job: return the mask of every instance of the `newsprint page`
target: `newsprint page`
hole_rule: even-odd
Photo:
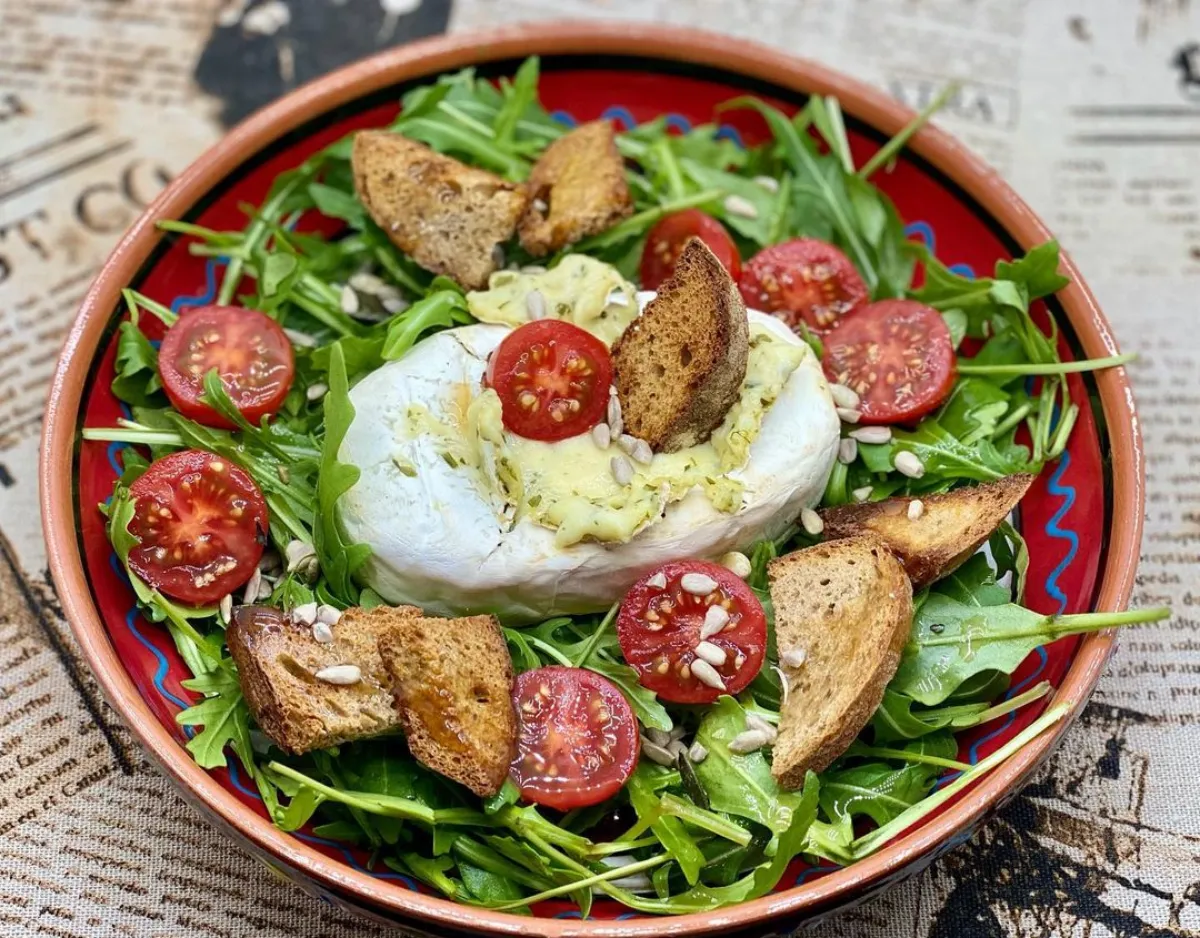
[[[902,938],[1176,936],[1200,934],[1200,620],[1200,363],[1200,3],[1175,0],[440,0],[0,0],[0,935],[362,937],[385,934],[281,883],[204,823],[148,764],[99,695],[60,615],[48,578],[39,521],[36,473],[43,397],[64,333],[89,282],[119,236],[160,188],[236,121],[295,85],[378,49],[432,34],[550,18],[624,18],[645,24],[677,22],[754,38],[849,72],[918,108],[951,78],[962,88],[938,121],[988,159],[1043,216],[1079,264],[1127,349],[1141,353],[1133,371],[1148,454],[1149,502],[1136,604],[1171,604],[1172,620],[1127,635],[1087,710],[1037,780],[968,844],[875,902],[815,929],[815,935]]]

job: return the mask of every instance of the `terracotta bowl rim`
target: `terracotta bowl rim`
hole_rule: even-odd
[[[218,182],[266,145],[323,112],[396,83],[476,64],[540,54],[610,55],[702,64],[797,91],[837,95],[845,112],[890,135],[912,118],[912,112],[876,89],[809,61],[797,59],[759,43],[686,28],[613,22],[562,22],[445,36],[398,47],[339,70],[298,89],[240,124],[173,181],[131,228],[102,268],[68,334],[48,395],[40,470],[43,523],[50,567],[68,621],[109,702],[168,776],[229,828],[324,886],[414,923],[501,935],[607,938],[710,934],[813,912],[855,897],[972,826],[1009,794],[1048,756],[1095,686],[1115,645],[1113,632],[1097,633],[1084,638],[1055,698],[1071,705],[1070,717],[1020,751],[943,814],[868,859],[792,889],[726,909],[672,918],[595,921],[525,918],[462,905],[395,886],[356,871],[275,828],[198,767],[149,710],[117,656],[90,593],[77,540],[74,476],[81,401],[87,375],[125,287],[159,243],[156,220],[183,216]],[[1108,548],[1096,595],[1096,610],[1125,608],[1134,583],[1143,520],[1145,459],[1128,374],[1120,367],[1098,374],[1096,381],[1110,440],[1113,506]],[[947,134],[927,127],[908,146],[983,206],[1024,249],[1046,240],[1051,233],[998,174]],[[1086,356],[1099,358],[1118,352],[1112,331],[1069,257],[1062,267],[1073,283],[1058,295]]]

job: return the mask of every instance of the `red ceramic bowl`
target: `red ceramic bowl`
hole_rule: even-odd
[[[750,144],[764,138],[765,126],[744,114],[716,116],[714,105],[747,92],[794,110],[812,92],[839,97],[859,163],[913,116],[885,95],[825,69],[754,44],[685,29],[592,23],[541,26],[443,38],[398,48],[328,76],[288,96],[241,125],[171,184],[121,242],[91,289],[66,342],[49,397],[42,459],[43,511],[51,568],[75,634],[110,701],[162,768],[203,812],[245,848],[313,894],[376,918],[419,926],[439,935],[470,933],[553,936],[672,936],[779,930],[856,903],[918,870],[970,835],[978,823],[1016,790],[1062,737],[1067,721],[1033,742],[940,813],[866,861],[845,869],[794,867],[775,895],[728,909],[674,919],[639,917],[605,900],[586,922],[565,902],[547,902],[526,918],[459,905],[417,889],[405,876],[366,869],[364,856],[306,832],[286,834],[272,826],[236,768],[206,773],[184,751],[185,736],[172,717],[194,697],[179,684],[188,674],[164,631],[137,616],[128,585],[118,574],[96,505],[109,494],[117,469],[112,445],[80,442],[81,427],[110,424],[122,411],[110,391],[121,288],[131,285],[174,308],[205,303],[214,295],[217,271],[156,231],[160,219],[187,219],[216,228],[241,226],[239,203],[259,203],[273,177],[347,131],[388,121],[404,88],[467,65],[506,75],[528,54],[543,56],[542,99],[549,109],[583,121],[603,115],[628,125],[667,113],[680,126],[718,119],[729,134]],[[1028,603],[1044,612],[1124,609],[1132,588],[1143,515],[1143,458],[1130,388],[1123,369],[1071,377],[1070,393],[1083,410],[1067,454],[1038,480],[1020,507],[1020,522],[1031,548]],[[998,176],[947,135],[927,127],[916,136],[894,171],[875,177],[895,201],[912,237],[925,240],[945,262],[978,273],[1049,238],[1049,232]],[[1114,647],[1110,632],[1058,641],[1032,655],[1015,677],[1013,693],[1043,679],[1056,685],[1055,699],[1079,711]],[[1109,327],[1069,260],[1063,264],[1073,283],[1048,303],[1062,328],[1063,357],[1102,357],[1117,352]],[[1028,724],[1041,708],[1030,707],[962,738],[961,758],[976,762]]]

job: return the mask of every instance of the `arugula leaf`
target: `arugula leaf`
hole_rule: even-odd
[[[893,472],[896,453],[907,451],[917,456],[925,467],[925,474],[918,480],[910,480],[904,483],[908,492],[933,491],[964,480],[980,482],[995,481],[1017,473],[1035,471],[1024,448],[1014,445],[1001,449],[991,439],[984,437],[969,445],[941,426],[937,418],[924,419],[914,430],[893,430],[892,441],[885,444],[859,444],[859,455],[870,472],[886,474]]]
[[[944,768],[937,765],[914,762],[897,769],[886,762],[873,761],[847,767],[840,764],[820,775],[820,805],[824,814],[836,823],[844,817],[854,818],[864,814],[882,826],[925,797]],[[903,749],[950,760],[957,752],[957,745],[951,733],[943,732],[936,735],[927,735]],[[856,751],[853,747],[847,755],[853,760]]]
[[[925,705],[937,705],[955,693],[969,678],[994,670],[1008,675],[1037,647],[1062,637],[1129,624],[1158,621],[1169,616],[1169,610],[1159,608],[1062,616],[1046,616],[1010,603],[984,606],[966,604],[940,592],[931,592],[916,613],[910,638],[904,650],[898,670],[889,687]]]
[[[144,406],[162,402],[162,396],[158,394],[162,387],[158,369],[158,352],[139,327],[134,317],[121,322],[118,328],[117,350],[115,360],[115,376],[112,383],[112,391],[117,398],[129,404]]]
[[[330,356],[329,389],[324,398],[325,430],[317,486],[317,508],[313,530],[313,543],[331,595],[347,606],[356,604],[359,590],[351,578],[370,555],[370,548],[363,544],[351,544],[346,541],[336,520],[337,500],[357,483],[361,472],[357,467],[340,461],[337,454],[354,417],[354,408],[350,401],[344,357],[340,349],[335,349]]]
[[[724,696],[705,714],[695,737],[708,751],[708,757],[694,769],[708,794],[712,810],[749,819],[780,834],[793,823],[796,796],[779,788],[771,774],[769,763],[761,751],[740,755],[729,752],[728,743],[746,729],[746,712],[735,698]]]
[[[249,711],[235,672],[230,669],[220,668],[198,677],[183,681],[182,685],[186,688],[206,695],[203,700],[176,715],[176,722],[183,726],[203,726],[202,730],[193,736],[186,747],[200,767],[208,769],[226,766],[225,748],[228,744],[244,756],[243,761],[252,760],[249,733]]]
[[[706,860],[696,843],[680,820],[665,813],[659,799],[647,778],[646,763],[642,763],[626,783],[626,790],[631,805],[638,815],[641,823],[648,824],[667,852],[679,865],[689,885],[694,885],[698,882],[700,871]]]
[[[384,361],[397,360],[407,353],[425,332],[437,328],[446,328],[472,322],[463,294],[456,290],[442,290],[430,294],[393,319],[390,324],[380,354]]]

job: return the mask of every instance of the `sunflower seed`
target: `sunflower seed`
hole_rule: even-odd
[[[627,455],[632,454],[633,449],[637,442],[636,438],[628,434],[621,434],[617,440],[618,447]]]
[[[732,551],[723,555],[719,561],[720,564],[733,572],[742,579],[749,576],[752,571],[752,566],[749,559],[745,554],[738,551]]]
[[[411,304],[400,296],[382,298],[381,303],[387,313],[394,315],[407,309]]]
[[[606,415],[611,435],[615,439],[619,439],[622,433],[623,425],[622,410],[619,398],[615,393],[610,393]]]
[[[648,727],[645,734],[648,739],[655,744],[666,748],[672,741],[670,733],[656,728]]]
[[[609,427],[606,423],[599,423],[592,428],[591,433],[593,441],[598,448],[603,449],[607,449],[611,443],[611,435]]]
[[[795,647],[782,654],[780,660],[783,665],[790,669],[798,669],[807,661],[807,653],[805,649],[799,647]]]
[[[505,252],[501,244],[497,243],[491,250],[491,259],[496,268],[500,268],[504,266],[505,262]]]
[[[757,219],[759,214],[757,207],[745,197],[735,194],[731,194],[725,198],[723,204],[726,211],[732,215],[740,216],[750,219]]]
[[[290,483],[290,471],[287,466],[280,464],[276,468],[277,475],[281,482],[286,485]]]
[[[330,626],[335,625],[340,621],[342,614],[336,607],[322,603],[317,609],[316,614],[316,621]]]
[[[539,213],[546,213],[550,209],[548,204],[544,199],[536,198],[532,202],[532,208]]]
[[[312,624],[312,633],[315,640],[319,643],[324,644],[328,644],[333,642],[334,636],[331,628],[328,624],[318,621]]]
[[[251,604],[257,602],[262,584],[262,571],[256,567],[247,582],[244,590],[242,600],[243,604]]]
[[[762,175],[753,177],[753,181],[761,187],[772,193],[777,193],[780,187],[778,180],[773,177]]]
[[[612,474],[617,483],[623,486],[631,483],[633,478],[633,468],[628,459],[623,456],[619,455],[611,458],[610,462],[610,466]]]
[[[606,306],[611,306],[626,307],[630,305],[630,299],[621,288],[614,288],[608,295],[606,299]]]
[[[871,486],[866,486],[852,490],[851,495],[856,502],[864,502],[870,499],[873,489]]]
[[[376,275],[367,271],[359,271],[349,278],[348,285],[357,291],[377,296],[389,295],[395,292],[394,288],[389,285]]]
[[[708,750],[701,743],[697,741],[688,749],[688,757],[692,763],[697,764],[701,763],[708,757]]]
[[[858,440],[848,437],[841,440],[839,444],[838,457],[839,462],[848,465],[854,462],[858,454]]]
[[[778,735],[776,728],[764,719],[756,714],[752,713],[747,713],[746,718],[746,725],[748,730],[755,731],[763,734],[767,739],[768,743],[774,743]]]
[[[679,584],[684,591],[697,596],[706,596],[718,587],[717,581],[705,574],[691,572],[683,574]]]
[[[297,330],[284,327],[283,331],[291,343],[296,346],[310,348],[315,347],[319,344],[317,339],[313,336],[307,333]]]
[[[646,441],[638,439],[635,442],[629,454],[634,461],[644,465],[649,465],[653,459],[653,453],[650,446]]]
[[[647,585],[659,589],[665,589],[667,585],[666,575],[659,571],[647,580]]]
[[[318,382],[307,387],[305,395],[308,401],[313,402],[317,401],[324,397],[328,390],[328,385],[322,382]]]
[[[686,734],[686,728],[680,725],[676,724],[672,728],[669,734],[673,741],[682,739]]]
[[[526,296],[526,307],[530,319],[535,321],[543,319],[547,316],[547,311],[545,299],[542,293],[538,290],[532,290]]]
[[[348,315],[353,315],[359,311],[360,305],[358,294],[348,283],[342,287],[340,298],[340,305],[342,312]]]
[[[725,664],[727,656],[725,650],[708,641],[702,641],[695,647],[695,654],[702,660],[715,667],[719,667]],[[695,668],[693,664],[693,673]]]
[[[233,605],[233,599],[232,594],[227,594],[220,600],[219,611],[220,617],[222,622],[227,625],[231,622]]]
[[[728,744],[729,752],[736,754],[749,754],[757,751],[767,744],[768,740],[765,734],[754,730],[748,730],[734,737]]]
[[[686,743],[681,740],[672,740],[666,747],[671,754],[677,759],[681,754],[686,753],[688,748]]]
[[[835,407],[838,418],[844,423],[853,425],[858,423],[862,417],[860,410],[841,407]]]
[[[708,607],[700,632],[700,639],[704,641],[721,632],[727,624],[730,617],[728,611],[717,604]]]
[[[907,510],[907,516],[910,521],[916,521],[924,514],[924,503],[919,499],[914,499],[909,504]]]
[[[811,507],[802,509],[800,517],[801,525],[806,533],[812,536],[816,536],[822,533],[824,528],[824,523],[821,517]]]
[[[644,735],[641,740],[642,744],[642,753],[651,761],[659,765],[669,767],[675,765],[675,758],[666,747],[655,743]]]
[[[361,671],[358,666],[350,664],[343,664],[326,667],[316,672],[314,676],[324,682],[336,685],[352,685],[358,683],[361,679]]]
[[[725,692],[726,686],[722,678],[712,665],[701,658],[697,658],[692,663],[690,667],[692,675],[703,684]]]
[[[861,443],[870,444],[886,444],[892,440],[892,429],[887,426],[866,426],[850,431],[849,436]]]
[[[894,456],[894,466],[896,470],[907,477],[917,479],[922,477],[925,472],[925,467],[922,461],[914,454],[908,451],[901,451]]]
[[[834,403],[838,407],[854,410],[859,409],[861,402],[860,396],[851,388],[842,384],[834,383],[829,385],[830,393]]]
[[[303,625],[311,625],[316,621],[317,617],[318,606],[316,602],[311,602],[295,606],[291,612],[291,617],[294,622]]]

